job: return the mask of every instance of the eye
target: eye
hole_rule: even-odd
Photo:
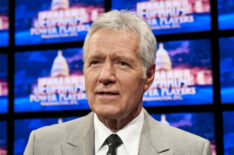
[[[92,60],[90,64],[98,64],[100,62],[96,60],[93,61]]]
[[[127,68],[131,66],[130,65],[127,61],[121,61],[123,60],[119,61],[118,60],[117,65],[123,68]]]
[[[94,60],[90,61],[89,65],[92,66],[93,65],[97,65],[101,63],[99,60]]]
[[[119,64],[123,66],[129,66],[129,64],[128,63],[124,61],[120,61]]]

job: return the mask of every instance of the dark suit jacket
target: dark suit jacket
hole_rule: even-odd
[[[71,121],[65,123],[41,128],[37,130],[32,131],[25,151],[23,155],[94,155],[95,145],[94,135],[93,112],[90,113],[90,114],[84,117]],[[159,122],[155,120],[144,110],[144,122],[142,131],[140,139],[139,150],[139,155],[211,155],[210,142],[200,137],[178,129],[169,126]]]

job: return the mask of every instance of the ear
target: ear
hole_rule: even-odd
[[[154,80],[155,72],[155,64],[152,64],[148,69],[146,75],[145,83],[144,87],[144,91],[145,91],[150,87]]]

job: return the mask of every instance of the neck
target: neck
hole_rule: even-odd
[[[132,113],[124,117],[120,118],[108,118],[100,116],[97,115],[98,119],[108,128],[113,132],[115,133],[122,129],[124,127],[135,118],[139,115],[142,109],[142,107],[136,109],[134,109]]]

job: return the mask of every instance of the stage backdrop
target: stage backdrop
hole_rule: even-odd
[[[224,138],[224,155],[233,155],[234,153],[234,118],[233,120],[234,116],[234,111],[230,111],[228,112],[224,112],[223,115],[223,126],[224,128],[223,127],[224,136],[223,134]]]
[[[234,101],[234,61],[234,55],[233,51],[234,47],[234,37],[229,37],[227,38],[222,38],[219,40],[220,46],[220,75],[221,93],[221,99],[222,103],[233,103]]]
[[[84,86],[82,50],[81,48],[72,48],[70,49],[55,50],[39,51],[21,52],[15,54],[15,89],[14,102],[15,112],[24,112],[62,110],[87,109],[89,108],[86,98],[86,94]]]
[[[219,29],[221,30],[234,29],[234,1],[232,0],[218,0],[218,19]]]
[[[182,33],[189,32],[193,32],[206,31],[210,30],[211,25],[210,8],[210,1],[208,0],[159,0],[155,1],[145,0],[112,0],[112,9],[126,9],[131,11],[137,14],[141,17],[145,19],[150,26],[153,31],[153,33],[157,35],[160,34]]]
[[[210,40],[204,40],[191,40],[171,41],[167,42],[159,43],[155,61],[156,65],[156,70],[154,82],[147,92],[144,94],[143,103],[144,106],[186,105],[211,104],[213,103],[213,87],[211,59]]]
[[[27,0],[16,0],[15,21],[15,41],[16,45],[26,45],[33,44],[52,43],[73,41],[80,41],[84,40],[88,30],[93,22],[100,14],[104,12],[104,0],[63,0],[62,3],[58,3],[57,0],[35,0],[31,1]]]
[[[7,122],[5,121],[0,120],[0,155],[7,155]]]
[[[0,54],[0,113],[7,113],[8,109],[8,58],[7,54]]]
[[[9,17],[8,13],[9,5],[9,1],[7,0],[0,0],[0,47],[4,46],[8,46],[9,42]]]

